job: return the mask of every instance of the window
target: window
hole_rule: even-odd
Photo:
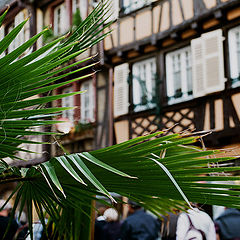
[[[192,97],[193,91],[192,80],[191,49],[190,47],[186,47],[179,50],[174,51],[166,55],[166,69],[167,91],[167,95],[169,100],[168,102],[169,104],[178,102],[179,101],[190,99]]]
[[[114,68],[114,117],[118,117],[122,115],[124,115],[128,113],[129,103],[129,86],[128,82],[129,74],[129,65],[128,63],[124,63],[119,65]]]
[[[30,36],[30,25],[29,21],[27,22],[26,22],[23,28],[12,42],[9,46],[8,51],[9,52],[13,51],[14,50],[28,40],[29,40]],[[11,32],[14,28],[24,21],[28,17],[28,13],[26,9],[24,9],[24,10],[20,12],[15,16],[14,21],[7,26],[6,31],[7,34]]]
[[[172,104],[191,99],[193,97],[201,97],[206,95],[224,90],[225,86],[223,55],[223,43],[222,30],[218,29],[201,35],[201,37],[191,40],[191,46],[180,49],[166,54],[166,82],[167,90],[168,104]]]
[[[230,67],[230,75],[232,82],[232,86],[235,87],[240,86],[240,26],[239,26],[229,30],[229,36],[228,40],[229,46]]]
[[[86,91],[85,93],[81,94],[81,121],[85,123],[91,122],[94,121],[94,100],[93,85],[91,80],[84,82],[81,86],[81,91]]]
[[[123,7],[123,13],[127,14],[133,11],[143,7],[144,6],[149,4],[155,0],[123,0],[123,4],[122,9]]]
[[[111,12],[110,10],[107,14],[106,13],[104,17],[106,20],[105,22],[107,23],[111,21],[113,21],[117,19],[119,15],[119,2],[121,1],[117,0],[112,0],[110,1],[109,1]],[[95,8],[97,6],[99,2],[105,2],[102,0],[92,0],[91,3],[92,7]],[[81,11],[81,8],[80,9]]]
[[[70,96],[63,98],[62,101],[62,107],[74,107],[74,96]],[[70,109],[72,110],[67,110],[63,111],[62,117],[65,118],[69,119],[72,123],[74,120],[74,109]],[[65,94],[73,92],[73,91],[72,87],[68,87],[63,89],[62,94]]]
[[[74,14],[77,10],[78,8],[79,10],[79,4],[80,0],[72,0],[72,11]]]
[[[66,11],[65,4],[63,3],[54,8],[53,15],[54,13],[54,25],[53,23],[54,29],[54,35],[56,35],[56,36],[64,34],[67,30],[67,22],[69,21],[66,21]]]
[[[12,52],[16,47],[17,44],[16,37],[11,43],[8,48],[8,53]],[[14,28],[14,22],[13,22],[9,24],[6,29],[6,34],[9,34]]]
[[[132,68],[133,90],[133,97],[134,111],[141,111],[155,107],[156,103],[156,62],[155,58],[151,58],[140,62],[134,63]]]
[[[4,38],[5,34],[5,29],[3,25],[0,27],[0,41]],[[4,57],[5,56],[5,52],[2,52],[0,55],[0,57]]]
[[[87,13],[88,9],[86,8],[88,8],[88,4],[87,0],[72,0],[72,12],[74,15],[77,11],[78,8],[80,12],[81,19],[85,19],[87,17]]]

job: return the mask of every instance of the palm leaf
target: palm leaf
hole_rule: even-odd
[[[0,59],[0,72],[2,77],[0,84],[0,158],[0,183],[4,184],[15,181],[18,185],[11,195],[16,199],[13,209],[12,216],[14,216],[16,208],[20,207],[19,216],[26,204],[28,211],[28,217],[31,237],[33,237],[32,220],[33,220],[32,211],[34,205],[46,232],[44,216],[47,211],[54,226],[53,239],[60,236],[66,239],[88,239],[89,234],[92,203],[100,195],[113,201],[112,192],[128,197],[138,202],[144,207],[157,214],[163,213],[174,208],[181,209],[186,206],[186,201],[221,205],[240,208],[239,192],[240,187],[228,183],[240,179],[232,173],[240,169],[236,167],[228,168],[221,166],[221,162],[231,162],[233,158],[217,158],[206,157],[219,152],[213,151],[205,151],[193,145],[199,137],[183,137],[179,134],[163,136],[164,132],[154,133],[150,135],[136,138],[117,145],[94,151],[55,157],[44,163],[27,168],[17,168],[6,163],[4,157],[16,158],[15,153],[20,150],[25,151],[18,146],[23,143],[32,144],[37,142],[27,140],[23,137],[29,136],[35,127],[51,125],[59,121],[48,119],[62,111],[71,108],[44,108],[45,104],[54,100],[80,93],[81,92],[53,96],[49,95],[33,100],[26,99],[46,92],[50,93],[54,89],[92,75],[90,71],[84,76],[71,79],[71,75],[90,68],[94,62],[71,72],[72,68],[92,59],[90,58],[61,67],[93,45],[102,40],[107,35],[101,32],[112,23],[104,24],[111,8],[110,1],[105,1],[100,3],[69,37],[64,36],[50,43],[34,52],[19,59],[22,54],[35,43],[46,30],[38,34],[9,54]],[[0,53],[5,51],[23,27],[27,20],[14,28],[0,43]],[[218,163],[220,167],[209,167],[209,163]],[[37,131],[32,135],[43,135],[42,131]],[[0,18],[1,24],[6,13],[6,11]],[[69,77],[68,81],[60,81],[64,77]],[[82,225],[80,229],[78,224],[81,220]]]

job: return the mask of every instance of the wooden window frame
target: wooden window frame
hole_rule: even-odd
[[[146,78],[143,80],[145,83],[146,91],[146,95],[147,101],[150,101],[155,97],[156,97],[153,92],[155,89],[155,95],[156,93],[156,89],[157,85],[156,80],[152,75],[153,73],[156,77],[157,71],[157,61],[155,57],[152,57],[147,59],[136,62],[132,64],[132,98],[133,106],[135,106],[133,110],[134,112],[138,112],[154,108],[156,104],[149,102],[146,103],[148,104],[141,104],[141,99],[143,96],[141,87],[138,80],[135,76],[135,72],[137,72],[141,67],[141,73],[139,74],[143,75],[144,74]],[[144,66],[146,70],[144,73],[142,70]],[[151,67],[153,67],[153,71],[154,73],[151,72]],[[154,64],[151,66],[149,65]]]
[[[66,97],[62,99],[62,104],[61,102],[62,107],[74,107],[74,96],[70,96]],[[67,110],[63,111],[62,116],[64,118],[70,119],[69,120],[69,121],[74,122],[74,109],[70,110]],[[74,91],[73,86],[74,85],[69,85],[71,86],[64,87],[61,92],[62,94],[69,93]],[[70,104],[66,104],[67,101],[70,101]]]
[[[89,80],[82,82],[80,87],[80,91],[82,91],[86,90],[88,91],[80,95],[80,114],[81,112],[80,118],[80,122],[85,123],[95,122],[95,96],[94,87],[94,83],[93,79],[89,79]],[[88,107],[89,115],[88,119],[86,119],[85,112],[86,111],[85,104],[85,100],[88,95],[89,99],[89,103]],[[85,88],[87,87],[83,86],[87,84],[89,84],[89,88],[87,89]]]
[[[65,1],[61,1],[59,2],[60,1],[56,2],[56,4],[52,6],[52,17],[53,29],[54,35],[58,36],[63,34],[68,30],[64,28],[68,28],[63,24],[61,24],[61,17],[60,18],[60,24],[59,24],[60,26],[57,25],[56,17],[56,13],[59,8],[60,10],[60,16],[63,14],[64,15],[64,13],[63,13],[62,13],[62,9],[65,8],[65,13],[67,13],[67,9],[65,3],[66,5]],[[56,30],[57,29],[59,30]]]
[[[129,14],[149,5],[156,0],[146,0],[148,1],[144,0],[120,0],[120,3],[121,15],[125,15]],[[130,2],[127,8],[126,5],[126,1],[129,1]],[[133,6],[136,5],[135,7]]]
[[[237,51],[237,47],[236,38],[235,34],[238,33],[239,35],[239,40],[240,38],[240,25],[229,29],[228,34],[228,43],[229,59],[230,73],[230,77],[231,79],[235,79],[239,78],[240,74],[240,63],[238,62]],[[238,80],[234,81],[236,82],[231,82],[231,86],[232,88],[239,87],[240,85],[240,81]],[[240,52],[240,47],[239,50]],[[229,44],[230,43],[232,44]],[[240,62],[240,59],[239,60]]]
[[[169,105],[193,99],[193,94],[188,92],[192,92],[192,89],[188,89],[187,72],[185,53],[187,52],[191,55],[191,49],[190,45],[178,49],[167,53],[166,52],[165,58],[165,62],[166,62],[165,66],[166,80],[166,92],[168,99],[168,103]],[[174,85],[175,85],[173,77],[173,58],[179,55],[180,53],[180,64],[181,62],[180,68],[181,82],[180,80],[181,88],[181,93],[178,93],[182,95],[182,96],[176,98],[174,92]],[[190,80],[193,81],[193,78]],[[192,68],[191,66],[191,70],[192,72]],[[191,57],[190,60],[191,62]]]

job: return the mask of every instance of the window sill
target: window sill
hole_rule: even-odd
[[[174,99],[170,99],[168,102],[168,105],[172,105],[183,102],[191,100],[194,98],[193,95],[191,95],[189,96],[183,97]]]
[[[83,131],[77,132],[71,132],[65,135],[61,136],[60,137],[61,142],[63,145],[75,142],[87,140],[85,139],[93,139],[94,137],[94,130],[92,127],[91,129],[87,129]]]
[[[137,113],[138,112],[149,110],[153,109],[157,106],[156,105],[155,103],[150,103],[146,105],[139,105],[135,107],[133,111]]]
[[[240,86],[240,81],[235,81],[237,82],[232,83],[231,88],[236,88]]]

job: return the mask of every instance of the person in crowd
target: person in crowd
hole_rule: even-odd
[[[218,235],[218,239],[223,240],[240,240],[240,211],[237,209],[228,208],[215,220],[215,224],[217,235]]]
[[[113,208],[108,208],[104,213],[103,215],[107,222],[103,228],[104,234],[104,239],[107,240],[118,240],[120,237],[120,228],[121,226],[118,217],[118,212]]]
[[[27,219],[25,212],[22,212],[19,220],[18,217],[19,211],[17,215],[16,214],[16,219],[19,226],[18,230],[17,231],[15,236],[17,236],[16,239],[17,240],[25,240],[28,234],[28,230],[29,230],[28,226]]]
[[[97,216],[95,222],[94,239],[95,240],[104,240],[104,233],[103,229],[106,223],[107,223],[105,217],[103,215],[106,209],[105,207],[100,207],[97,212]]]
[[[188,240],[192,239],[201,240],[207,239],[205,240],[215,240],[216,238],[216,234],[214,224],[212,220],[208,214],[202,211],[201,211],[197,208],[193,208],[186,211],[188,212],[181,213],[179,217],[177,222],[177,226],[176,239],[179,240]]]
[[[164,240],[176,240],[176,230],[177,226],[178,214],[176,213],[168,212],[167,215],[162,215],[161,228],[161,239]]]
[[[10,215],[12,207],[10,203],[8,203],[4,206],[5,202],[6,201],[1,199],[0,202],[0,208],[2,208],[3,207],[2,211],[0,211],[0,239],[3,240],[12,240],[17,231],[18,227],[18,225],[15,219],[12,219],[10,226],[6,234],[5,233],[7,229],[10,219],[9,215]],[[5,238],[4,236],[5,234]]]
[[[148,214],[136,203],[132,201],[129,201],[128,204],[129,215],[122,224],[121,227],[121,240],[154,240],[158,239],[160,229],[160,225],[159,221],[152,216]]]

